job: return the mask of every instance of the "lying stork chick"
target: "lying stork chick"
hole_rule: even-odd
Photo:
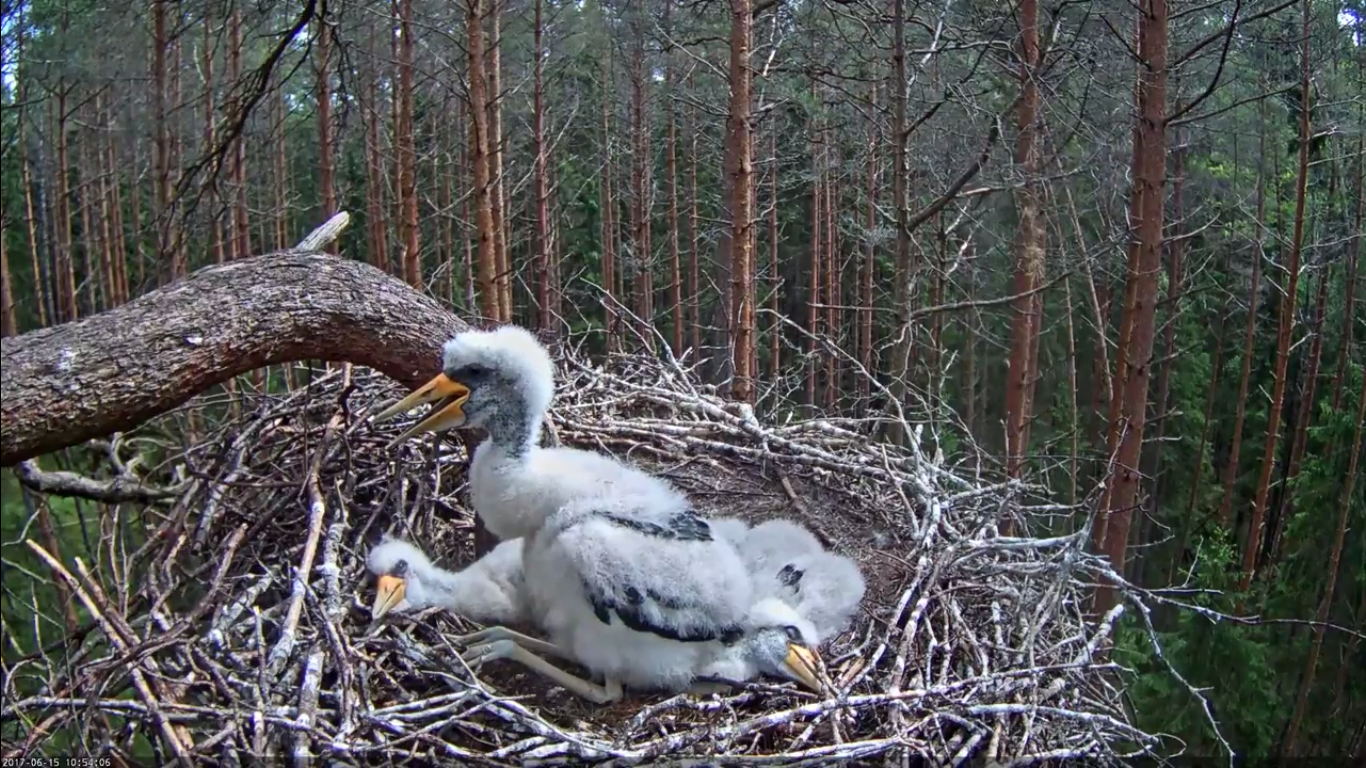
[[[522,623],[528,612],[522,557],[523,539],[506,542],[463,571],[453,572],[434,566],[422,551],[410,543],[386,537],[367,557],[368,568],[379,577],[372,612],[375,621],[390,613],[403,613],[438,606],[483,622]],[[820,691],[819,661],[812,650],[819,636],[816,626],[779,598],[763,598],[751,608],[741,635],[728,646],[724,641],[714,658],[702,659],[693,690],[700,693],[740,684],[761,674],[794,680],[814,690]],[[498,640],[509,640],[525,649],[577,661],[558,646],[498,626],[455,639],[458,645],[491,644]],[[750,529],[742,521],[718,518],[710,523],[726,541],[742,545]],[[483,650],[476,650],[471,656],[489,658]]]
[[[485,556],[461,571],[449,571],[434,565],[422,550],[410,543],[387,536],[367,554],[367,568],[378,577],[376,595],[372,607],[372,620],[377,621],[389,613],[416,612],[429,607],[438,606],[481,623],[522,623],[526,617],[525,594],[522,565],[522,539],[501,543]]]
[[[605,454],[566,447],[542,448],[536,443],[554,392],[554,368],[549,353],[529,331],[510,324],[491,330],[471,330],[455,335],[443,348],[442,372],[406,397],[372,418],[377,423],[426,404],[435,403],[430,414],[394,440],[393,445],[418,434],[462,428],[484,428],[489,436],[474,451],[469,470],[470,502],[489,532],[502,541],[531,536],[555,510],[571,499],[606,493],[641,495],[673,493],[670,484]]]
[[[713,693],[715,683],[725,686],[739,685],[760,675],[766,675],[794,680],[817,692],[824,692],[820,660],[814,649],[818,645],[815,627],[789,605],[776,598],[762,598],[751,608],[745,633],[737,642],[722,649],[717,656],[699,670],[691,690],[698,693]]]
[[[787,660],[784,651],[787,641],[813,648],[846,629],[866,590],[865,579],[852,559],[829,552],[808,529],[790,520],[775,519],[751,528],[733,517],[712,520],[713,528],[736,545],[750,574],[757,603],[751,611],[751,632],[745,640],[753,647],[743,652],[726,654],[701,674],[702,678],[733,684],[750,679],[759,673],[792,677],[786,672],[797,664],[776,665],[774,660]],[[808,670],[815,671],[808,661]]]
[[[774,519],[750,529],[740,547],[746,566],[754,577],[758,596],[778,598],[810,623],[815,634],[807,639],[817,645],[840,633],[848,626],[866,591],[866,583],[857,564],[852,559],[827,551],[810,530],[790,520]]]

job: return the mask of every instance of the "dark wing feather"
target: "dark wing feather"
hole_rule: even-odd
[[[748,599],[736,585],[748,585],[743,564],[729,543],[715,539],[706,520],[688,508],[653,519],[617,510],[596,512],[581,517],[558,534],[579,571],[584,592],[597,619],[609,625],[617,620],[630,629],[681,642],[703,642],[716,640],[730,644],[741,638]],[[697,569],[699,561],[709,565]]]
[[[737,622],[720,625],[679,620],[677,613],[692,607],[669,598],[652,593],[642,594],[635,586],[628,586],[623,590],[602,590],[585,581],[584,587],[597,618],[605,624],[611,625],[614,620],[619,620],[630,629],[681,642],[704,642],[718,640],[726,644],[732,644],[740,638],[744,628]]]

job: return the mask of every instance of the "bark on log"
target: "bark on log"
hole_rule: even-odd
[[[268,365],[309,359],[347,362],[372,367],[405,385],[416,386],[437,372],[443,341],[468,326],[433,300],[369,265],[324,254],[292,251],[264,255],[204,269],[103,314],[0,340],[0,466],[9,467],[26,459],[133,427],[234,376]]]

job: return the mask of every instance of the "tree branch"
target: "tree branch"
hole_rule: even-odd
[[[174,497],[178,491],[148,485],[133,477],[121,477],[104,480],[99,480],[68,471],[43,471],[30,461],[21,461],[14,468],[15,474],[20,483],[31,490],[43,494],[67,497],[77,497],[105,503],[139,502],[150,503]]]
[[[906,234],[911,236],[917,228],[935,215],[952,201],[958,194],[982,169],[1000,135],[1000,123],[998,119],[990,130],[984,147],[975,160],[941,196],[919,212],[910,217],[904,227]]]
[[[1242,7],[1242,0],[1236,1],[1220,53],[1218,64],[1215,72],[1207,84],[1206,88],[1194,100],[1177,110],[1166,118],[1167,124],[1191,112],[1213,94],[1219,83],[1224,71],[1234,34],[1238,21],[1238,15]]]
[[[1257,20],[1271,16],[1296,4],[1297,0],[1285,0],[1277,5],[1240,19],[1235,17],[1230,20],[1226,27],[1212,33],[1195,44],[1169,64],[1169,71],[1180,67],[1206,47],[1232,35],[1235,28],[1243,26]]]
[[[288,30],[283,33],[260,66],[248,76],[244,86],[240,81],[234,84],[234,89],[241,87],[246,91],[225,119],[225,124],[218,128],[218,141],[211,151],[187,169],[183,175],[175,194],[177,200],[184,195],[201,170],[208,170],[209,176],[201,182],[201,188],[208,179],[216,177],[223,161],[236,140],[241,136],[255,107],[268,92],[272,73],[297,36],[310,22],[317,12],[318,0],[306,0],[300,15]]]
[[[262,366],[309,359],[349,362],[372,367],[406,385],[417,385],[434,373],[443,341],[468,326],[430,298],[369,265],[322,254],[289,251],[209,267],[115,309],[82,320],[0,340],[0,466],[8,467],[35,456],[127,429],[179,405],[212,386]]]

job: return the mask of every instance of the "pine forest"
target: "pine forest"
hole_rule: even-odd
[[[1087,732],[1112,755],[1366,758],[1366,353],[1366,2],[1358,0],[306,0],[2,0],[0,239],[5,367],[109,318],[132,318],[105,335],[194,348],[155,325],[203,297],[190,288],[260,256],[286,262],[304,237],[342,211],[350,224],[325,250],[414,289],[412,301],[480,328],[515,322],[578,362],[581,379],[562,379],[551,426],[569,443],[665,461],[703,445],[792,490],[790,480],[881,483],[931,522],[945,499],[940,539],[868,533],[869,633],[847,691],[895,667],[905,680],[835,715],[812,705],[781,727],[736,718],[718,752],[841,758],[895,749],[1011,759],[1096,755]],[[255,357],[163,406],[153,427],[80,425],[21,410],[17,378],[4,378],[2,750],[7,761],[48,745],[129,763],[213,755],[226,744],[269,751],[264,722],[276,716],[304,752],[382,729],[337,690],[362,690],[356,641],[323,630],[349,609],[329,578],[368,601],[361,565],[337,567],[337,536],[361,536],[372,473],[396,472],[348,423],[359,392],[382,385],[340,362],[368,359],[352,328],[319,304],[322,321],[305,353]],[[459,734],[395,715],[392,751],[510,765],[553,743],[636,761],[685,747],[609,736],[577,748],[549,713],[524,731],[451,708]],[[626,426],[584,426],[611,405],[593,397],[594,366],[614,360],[640,371],[690,371],[700,419],[727,419],[731,437],[669,422],[663,395]],[[230,609],[225,590],[248,590],[247,552],[285,520],[301,542],[274,550],[278,612],[242,607],[241,670],[210,653],[195,627]],[[1060,696],[1039,680],[983,704],[953,704],[995,665],[1063,664],[1090,643],[1095,673]],[[1076,636],[1030,623],[1024,565],[1025,543],[1043,571],[1089,562],[1054,608]],[[365,306],[389,296],[318,273],[243,298]],[[301,333],[290,318],[223,313],[202,316],[198,333],[277,339]],[[128,397],[140,353],[109,353],[101,375],[58,394],[72,400]],[[805,510],[843,532],[903,513],[888,503],[854,519],[830,501]],[[969,496],[1024,512],[946,522]],[[967,557],[995,596],[972,602],[977,579],[925,568]],[[966,684],[910,706],[907,690],[932,688],[952,667]],[[265,649],[299,625],[298,669]],[[440,478],[405,502],[442,514]],[[682,385],[662,373],[636,375],[633,393]],[[64,347],[44,382],[92,353]],[[796,462],[774,474],[758,457],[759,444]],[[11,453],[35,423],[56,441]],[[884,485],[915,461],[929,481]],[[1050,650],[1010,655],[1037,628]],[[198,582],[186,603],[166,598],[177,579]],[[240,709],[203,725],[230,689]],[[1055,541],[1078,542],[1068,559],[1045,554]],[[251,457],[270,444],[276,475]],[[281,500],[256,522],[241,509]],[[285,679],[273,699],[255,675]],[[1071,696],[1111,702],[1108,715]]]

